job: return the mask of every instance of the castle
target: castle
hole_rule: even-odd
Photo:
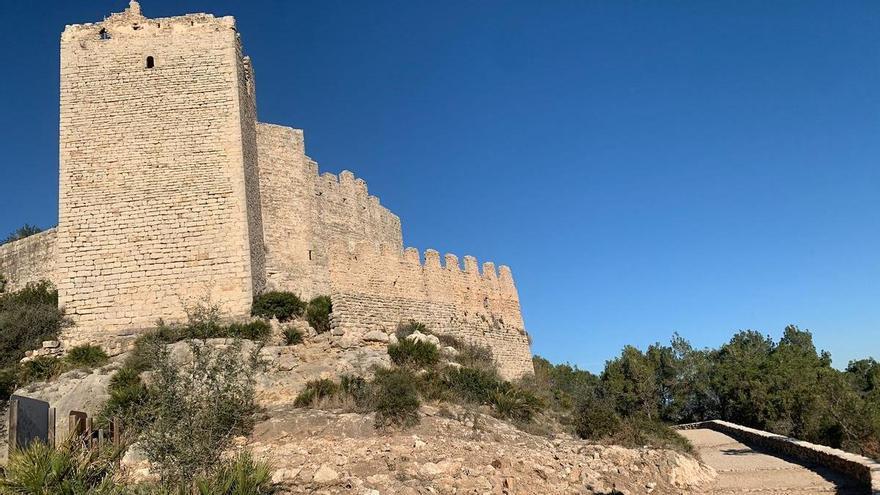
[[[247,317],[254,295],[269,290],[291,291],[305,298],[325,293],[332,297],[332,336],[354,342],[373,331],[391,332],[399,322],[414,319],[434,330],[490,347],[504,377],[516,377],[533,372],[528,336],[524,328],[517,291],[509,268],[465,257],[462,262],[454,255],[425,250],[424,260],[414,248],[403,249],[400,219],[369,194],[365,182],[349,172],[319,174],[317,163],[306,155],[302,130],[258,122],[253,65],[243,51],[234,18],[199,14],[153,19],[144,17],[134,0],[124,12],[112,14],[102,22],[67,26],[61,36],[59,219],[57,228],[0,247],[0,270],[10,291],[42,278],[54,282],[59,292],[59,302],[76,325],[64,333],[67,341],[101,343],[153,326],[159,317],[168,322],[182,321],[187,298],[205,294],[230,318]]]

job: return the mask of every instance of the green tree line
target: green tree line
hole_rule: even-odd
[[[536,374],[551,383],[557,400],[579,403],[578,429],[583,437],[596,437],[631,418],[675,424],[720,419],[845,450],[880,459],[880,363],[871,358],[852,361],[843,371],[832,367],[830,353],[817,351],[810,332],[788,325],[778,342],[756,331],[740,331],[718,349],[696,349],[684,339],[675,334],[668,345],[654,344],[643,351],[629,345],[615,358],[607,362],[601,374],[596,376],[566,365],[556,366],[536,357]]]

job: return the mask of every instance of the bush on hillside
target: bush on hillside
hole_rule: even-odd
[[[149,399],[148,389],[140,377],[140,371],[133,367],[123,365],[111,378],[108,388],[110,396],[98,416],[100,424],[106,424],[113,419],[117,419],[121,421],[126,432],[135,437],[150,420],[150,415],[147,407]]]
[[[260,320],[257,320],[246,323],[234,323],[226,327],[221,328],[216,337],[229,338],[237,338],[258,341],[264,341],[271,336],[271,327],[267,322]]]
[[[437,335],[442,345],[455,348],[457,352],[453,360],[464,367],[479,369],[489,372],[498,372],[492,351],[487,347],[475,344],[467,343],[453,336],[452,335]]]
[[[100,346],[86,345],[77,346],[70,349],[64,359],[69,366],[73,368],[96,368],[102,366],[108,362],[109,358],[105,351]]]
[[[375,409],[376,413],[375,420],[377,427],[395,426],[404,427],[413,426],[419,422],[418,412],[420,405],[418,390],[418,379],[412,372],[402,369],[378,370],[374,381],[375,391]]]
[[[17,383],[20,385],[41,381],[47,381],[60,375],[65,370],[64,363],[61,359],[49,356],[37,356],[20,365]]]
[[[25,355],[26,351],[39,348],[43,341],[56,339],[62,328],[68,324],[62,311],[58,309],[58,293],[49,282],[31,283],[21,290],[0,295],[0,369],[6,369],[2,374],[7,377],[19,375],[19,362]],[[15,383],[7,382],[5,386],[7,390],[15,388]],[[29,375],[34,378],[41,375],[38,373]],[[1,398],[9,397],[5,393]]]
[[[532,394],[526,391],[510,385],[504,382],[508,386],[501,386],[492,393],[488,399],[489,404],[493,407],[494,412],[500,417],[526,423],[531,422],[536,414],[540,412],[543,406],[540,400]]]
[[[294,407],[306,407],[313,406],[317,401],[334,396],[339,392],[339,385],[328,379],[321,379],[317,380],[312,380],[307,382],[304,388],[296,397],[294,403]]]
[[[578,405],[574,415],[574,426],[576,434],[582,439],[597,440],[611,436],[620,429],[621,419],[616,413],[612,405],[600,400],[593,398],[585,398]]]
[[[396,365],[416,369],[429,368],[434,366],[439,362],[440,356],[439,351],[435,345],[429,342],[423,341],[415,341],[404,338],[397,343],[389,345],[387,351],[392,362]]]
[[[293,293],[287,292],[272,291],[261,294],[254,297],[251,315],[268,319],[277,318],[279,322],[285,322],[297,317],[302,316],[307,304]]]
[[[332,311],[332,303],[329,296],[317,296],[309,301],[306,311],[306,319],[315,331],[319,333],[323,333],[330,330],[330,315]]]
[[[398,326],[395,332],[396,335],[399,340],[403,340],[407,337],[413,333],[417,332],[425,334],[428,334],[429,332],[424,324],[413,320],[410,320],[405,322],[401,322]]]
[[[304,339],[303,333],[295,328],[285,328],[283,334],[285,343],[287,346],[301,344]]]
[[[149,460],[155,465],[163,480],[191,482],[195,477],[208,474],[217,466],[221,455],[230,445],[235,436],[247,434],[252,426],[255,407],[254,377],[258,356],[256,352],[247,357],[243,357],[240,343],[223,348],[214,348],[193,343],[190,347],[193,357],[192,364],[181,368],[171,359],[168,349],[164,347],[159,350],[153,369],[146,408],[152,417],[149,425],[142,433],[142,444]]]

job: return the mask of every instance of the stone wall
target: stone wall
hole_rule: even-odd
[[[375,330],[391,332],[402,322],[413,320],[423,323],[434,333],[452,335],[465,341],[490,348],[503,377],[510,379],[533,373],[529,338],[524,328],[518,296],[510,269],[503,265],[498,272],[492,262],[484,263],[480,272],[475,257],[465,256],[463,270],[456,255],[446,254],[442,266],[438,251],[426,250],[423,264],[416,249],[408,248],[403,252],[394,246],[359,244],[353,252],[338,244],[332,249],[330,259],[331,295],[333,303],[332,327],[335,334],[361,334]]]
[[[2,290],[9,292],[21,289],[29,283],[47,280],[56,283],[55,267],[56,263],[56,229],[47,230],[20,240],[0,245],[0,283]]]
[[[378,198],[368,194],[366,183],[346,170],[337,176],[329,173],[318,175],[318,164],[306,156],[302,131],[282,126],[257,123],[257,135],[261,194],[266,252],[266,269],[269,289],[293,291],[306,299],[330,292],[328,247],[336,242],[352,246],[361,242],[395,245],[402,249],[402,236],[399,218],[381,205]]]
[[[153,326],[159,317],[171,322],[184,318],[184,303],[193,298],[207,296],[231,316],[247,315],[255,286],[259,286],[260,252],[251,253],[260,224],[248,205],[257,202],[247,177],[256,175],[256,142],[246,123],[254,116],[249,104],[248,76],[233,18],[198,14],[162,19],[144,19],[134,1],[131,8],[100,23],[67,26],[61,38],[60,176],[59,221],[57,236],[57,277],[60,301],[81,332],[110,333],[119,329]]]
[[[869,494],[880,495],[880,463],[868,458],[829,447],[798,440],[788,437],[751,428],[720,420],[713,420],[677,426],[678,429],[709,429],[726,434],[746,444],[756,446],[771,452],[793,457],[800,460],[829,468],[846,475],[863,483],[866,487],[870,487]]]

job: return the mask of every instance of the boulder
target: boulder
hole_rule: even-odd
[[[376,342],[387,343],[389,340],[389,336],[385,333],[379,330],[374,330],[367,332],[363,337],[364,342]]]

